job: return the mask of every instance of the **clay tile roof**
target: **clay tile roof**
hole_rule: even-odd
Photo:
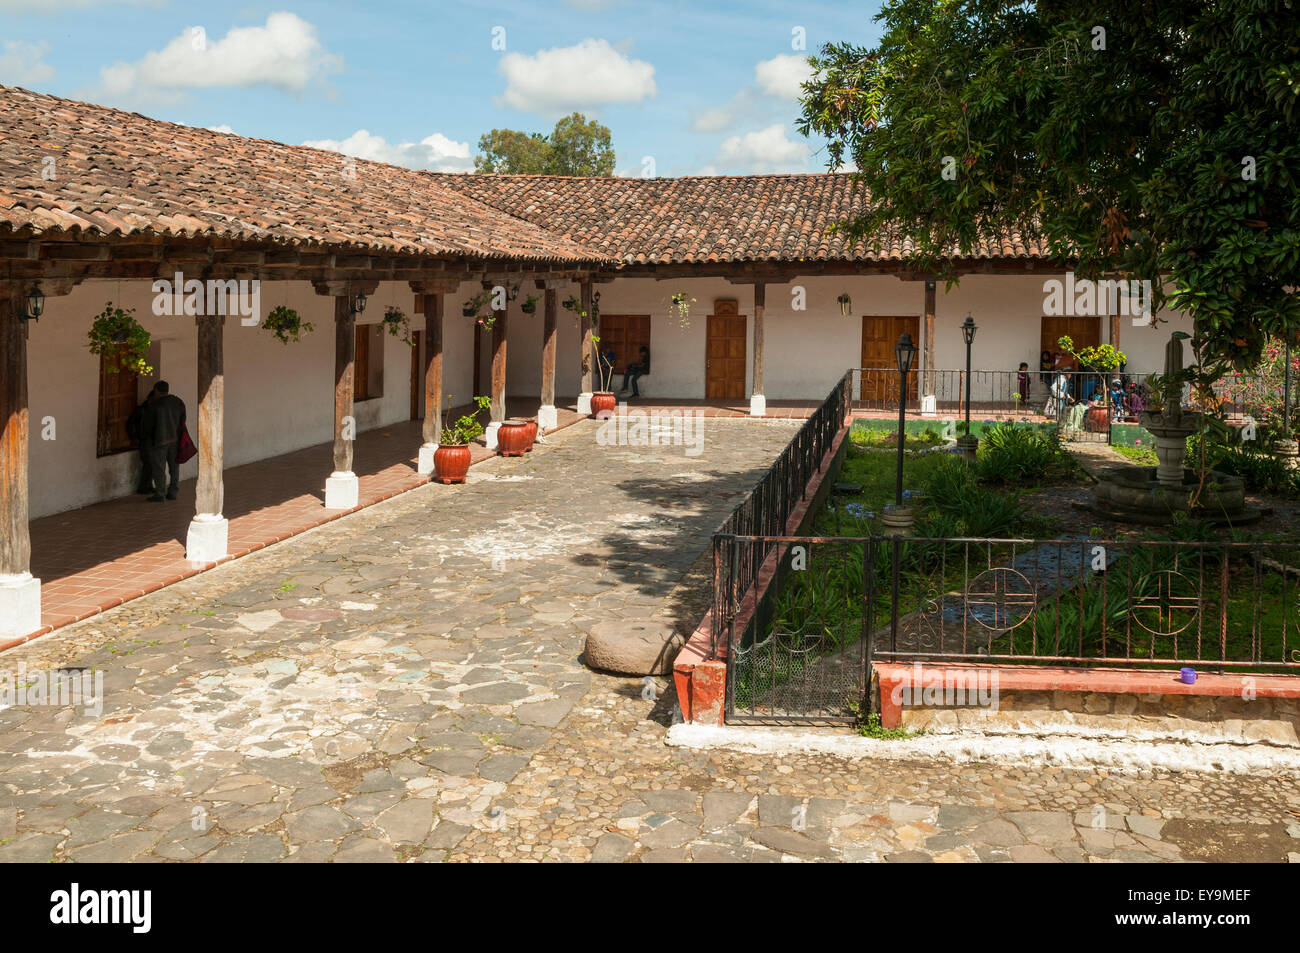
[[[476,199],[418,171],[364,160],[349,160],[336,153],[163,122],[133,114],[0,85],[0,231],[46,234],[201,236],[394,253],[569,262],[600,262],[601,254]],[[53,157],[52,177],[42,177],[49,157]]]
[[[886,235],[878,252],[862,242],[850,243],[843,236],[827,233],[831,224],[850,219],[862,206],[865,197],[849,174],[702,176],[675,178],[614,178],[426,173],[447,186],[624,262],[664,264],[714,262],[905,260],[913,246],[896,235]],[[976,258],[1047,258],[1046,248],[1010,237],[977,249]]]

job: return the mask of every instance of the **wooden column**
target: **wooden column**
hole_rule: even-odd
[[[18,283],[0,283],[0,425],[4,426],[0,438],[0,576],[24,576],[30,572],[30,556],[28,468],[29,416],[27,376],[27,324],[21,319],[25,311],[24,294]]]
[[[580,308],[582,312],[580,319],[580,390],[578,408],[579,414],[590,414],[591,410],[590,398],[593,391],[593,323],[591,319],[592,307],[592,283],[589,277],[580,280]]]
[[[924,395],[933,395],[935,391],[934,339],[935,335],[936,286],[935,280],[925,280],[924,314],[925,328],[924,334],[923,357],[924,368],[926,372],[923,391]]]
[[[334,440],[333,451],[334,471],[340,474],[352,472],[354,449],[355,418],[354,412],[355,346],[355,316],[352,310],[351,295],[345,294],[334,297],[334,315],[336,331],[334,405]]]
[[[199,402],[195,438],[199,467],[196,486],[196,508],[186,536],[186,558],[193,563],[213,563],[228,556],[228,521],[223,517],[224,494],[223,469],[224,401],[223,345],[225,314],[197,315],[197,370]]]
[[[443,333],[445,298],[441,293],[423,295],[423,308],[425,316],[425,355],[424,392],[425,414],[422,431],[423,440],[426,446],[434,446],[439,442],[441,431],[443,376]]]
[[[363,282],[340,280],[314,282],[316,293],[333,297],[335,330],[333,471],[325,483],[325,507],[329,509],[351,509],[359,504],[359,482],[353,470],[356,424],[354,412],[355,350],[356,315],[353,310],[354,297],[360,293],[371,296],[377,288],[378,281]]]
[[[555,406],[555,381],[557,338],[557,288],[548,285],[544,291],[544,316],[541,367],[542,378],[538,422],[540,430],[544,433],[555,428],[558,424],[557,413]]]
[[[198,339],[197,352],[199,402],[197,443],[199,467],[196,486],[196,513],[219,516],[223,513],[224,491],[223,475],[224,399],[223,344],[225,315],[197,316]]]
[[[506,377],[508,314],[506,310],[496,311],[492,329],[491,386],[491,420],[495,422],[503,421],[506,416]]]
[[[752,387],[750,412],[752,416],[765,416],[764,375],[764,325],[765,303],[765,286],[763,282],[756,281],[753,286],[753,294],[754,306]]]

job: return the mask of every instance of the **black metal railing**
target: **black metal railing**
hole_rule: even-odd
[[[864,710],[873,661],[949,661],[1118,666],[1189,667],[1218,672],[1293,672],[1300,669],[1300,549],[1260,543],[1054,539],[775,537],[738,534],[715,539],[715,554],[723,563],[744,564],[754,551],[781,553],[761,598],[750,594],[751,609],[737,616],[734,589],[717,589],[714,597],[728,626],[728,720],[850,722]]]
[[[788,522],[797,505],[804,499],[813,474],[819,471],[836,435],[844,425],[849,413],[848,398],[849,377],[846,373],[739,505],[735,508],[714,537],[714,564],[713,647],[716,653],[720,628],[730,624],[740,595],[749,591],[771,549],[760,545],[748,548],[742,560],[735,550],[721,557],[719,540],[736,536],[778,536],[786,532]],[[731,593],[732,598],[719,603],[717,592]]]

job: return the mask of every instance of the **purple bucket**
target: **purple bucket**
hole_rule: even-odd
[[[1186,684],[1195,684],[1197,677],[1197,672],[1192,668],[1185,667],[1180,669],[1180,681]]]

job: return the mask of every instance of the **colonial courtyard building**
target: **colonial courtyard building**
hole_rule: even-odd
[[[653,368],[639,383],[645,400],[712,402],[762,417],[779,401],[819,401],[848,368],[889,368],[900,333],[918,342],[922,372],[964,368],[965,344],[958,325],[969,315],[980,325],[972,359],[977,370],[1014,371],[1022,360],[1037,374],[1040,353],[1068,333],[1080,345],[1114,342],[1129,355],[1128,372],[1157,371],[1168,332],[1190,323],[1181,315],[1132,318],[1104,299],[1083,315],[1047,306],[1050,282],[1067,282],[1068,262],[1051,261],[1040,248],[1009,239],[955,263],[961,282],[950,289],[911,263],[907,243],[887,235],[879,251],[829,231],[863,201],[850,176],[826,174],[631,179],[439,174],[362,161],[324,151],[193,128],[9,87],[0,87],[0,519],[0,637],[24,637],[42,626],[40,581],[32,575],[29,521],[133,494],[140,466],[126,421],[158,379],[185,401],[198,454],[181,472],[198,483],[184,557],[199,566],[228,557],[223,475],[226,469],[333,442],[332,468],[318,473],[325,508],[347,510],[359,502],[353,460],[356,435],[405,421],[424,421],[408,450],[414,468],[428,474],[443,411],[482,393],[492,398],[488,448],[512,398],[544,427],[555,427],[560,411],[588,414],[597,379],[592,349],[614,350],[617,370],[648,347]],[[150,334],[146,372],[112,371],[113,356],[91,354],[87,335],[106,304],[132,313]],[[298,339],[284,342],[262,324],[275,308],[289,308],[305,322]],[[410,341],[400,326],[383,320],[396,309],[409,321]],[[918,399],[935,384],[921,373]]]

